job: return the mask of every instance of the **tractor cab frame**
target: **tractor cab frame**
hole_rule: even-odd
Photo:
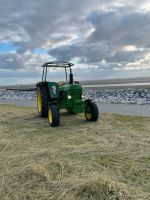
[[[47,72],[48,72],[47,68],[64,68],[65,70],[66,83],[67,81],[68,83],[68,75],[67,70],[69,67],[70,73],[69,77],[70,75],[69,79],[70,78],[69,80],[71,81],[69,81],[71,85],[73,82],[73,76],[71,66],[75,65],[73,63],[65,62],[47,62],[49,63],[45,63],[42,67],[43,67],[42,79],[42,83],[44,80],[46,83],[47,77]]]

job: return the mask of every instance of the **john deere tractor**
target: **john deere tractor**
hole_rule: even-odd
[[[43,67],[42,81],[37,83],[37,105],[38,111],[41,117],[48,117],[48,119],[50,126],[54,127],[59,126],[60,122],[60,109],[66,109],[68,113],[76,114],[79,113],[84,113],[85,115],[86,120],[89,121],[95,122],[98,120],[99,114],[98,108],[96,104],[91,100],[93,99],[85,99],[83,92],[82,86],[80,85],[78,81],[74,81],[71,66],[72,68],[73,64],[69,62],[47,62],[49,63],[45,63],[42,67]],[[47,74],[48,68],[64,68],[65,72],[66,80],[64,83],[63,81],[59,82],[47,81]],[[69,72],[69,78],[68,75],[68,70]]]

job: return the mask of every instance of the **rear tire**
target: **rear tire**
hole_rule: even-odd
[[[45,87],[38,87],[37,90],[37,103],[38,113],[39,113],[41,117],[47,117],[48,115],[48,107],[49,97],[47,91]]]
[[[41,113],[42,109],[42,105],[41,94],[39,86],[37,89],[37,107],[38,113],[42,114]]]
[[[96,121],[98,120],[99,116],[99,111],[97,106],[94,102],[90,101],[91,102],[87,102],[87,105],[85,109],[85,117],[87,121],[97,122]]]
[[[59,126],[60,122],[60,118],[59,111],[57,107],[58,106],[54,104],[50,104],[48,107],[48,120],[51,127],[54,127]]]

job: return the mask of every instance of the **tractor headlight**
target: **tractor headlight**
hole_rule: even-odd
[[[85,99],[85,95],[83,93],[81,96],[82,99]]]
[[[68,99],[71,99],[72,98],[71,95],[68,95]]]

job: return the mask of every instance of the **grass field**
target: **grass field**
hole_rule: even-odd
[[[66,113],[61,113],[61,126],[57,128],[50,128],[46,119],[40,118],[37,114],[36,109],[23,107],[0,105],[0,200],[77,200],[119,200],[134,199],[138,200],[143,199],[150,199],[150,118],[138,117],[132,117],[117,115],[101,114],[100,120],[96,123],[87,123],[82,115],[69,115]]]

